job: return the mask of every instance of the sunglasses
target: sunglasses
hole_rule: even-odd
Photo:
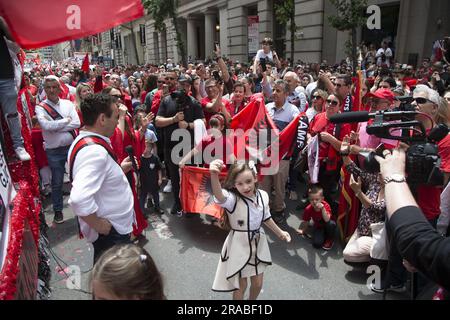
[[[435,104],[433,102],[425,98],[419,97],[420,98],[415,98],[414,101],[418,104],[422,104],[431,103]]]
[[[338,101],[330,99],[327,99],[326,101],[328,105],[330,105],[334,107],[336,107],[339,103]]]
[[[322,97],[320,96],[313,96],[314,101],[315,100],[322,99]]]

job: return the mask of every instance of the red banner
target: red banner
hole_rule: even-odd
[[[9,1],[5,0],[0,2],[0,15],[4,17],[14,38],[22,48],[29,49],[42,47],[73,39],[77,39],[104,31],[113,27],[143,16],[144,12],[141,0],[98,0],[94,1],[88,0],[61,0],[57,1],[51,0],[31,0]]]
[[[207,214],[217,218],[220,217],[223,209],[214,203],[209,170],[210,169],[197,167],[186,166],[181,169],[181,174],[180,197],[182,208],[185,212],[192,213],[198,213]],[[219,177],[222,182],[226,177],[226,173],[221,173]]]
[[[346,244],[356,229],[359,217],[360,209],[360,202],[349,185],[350,175],[343,166],[340,173],[341,175],[341,182],[342,186],[339,201],[337,224],[340,232],[341,240],[342,239]]]

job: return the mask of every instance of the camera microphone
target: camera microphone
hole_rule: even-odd
[[[137,174],[138,170],[137,164],[134,157],[134,151],[132,146],[130,145],[129,145],[125,147],[125,150],[128,155],[129,156],[132,163],[132,166],[135,172],[136,172]]]
[[[364,122],[365,122],[369,120],[370,116],[369,112],[365,111],[358,111],[354,112],[346,112],[333,115],[329,119],[331,123],[337,123],[335,124],[342,123]]]
[[[419,113],[415,111],[391,111],[370,113],[366,111],[357,111],[355,112],[346,112],[333,115],[329,119],[331,123],[348,123],[361,122],[365,122],[378,116],[382,117],[383,121],[393,121],[405,119],[411,116],[415,116]]]

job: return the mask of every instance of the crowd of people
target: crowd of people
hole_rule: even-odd
[[[251,278],[250,299],[256,299],[261,289],[263,271],[271,260],[262,222],[282,240],[290,241],[291,236],[282,230],[286,222],[286,196],[304,209],[297,232],[299,236],[310,237],[315,248],[330,250],[335,242],[340,191],[343,186],[340,173],[343,168],[350,176],[349,185],[361,205],[357,223],[343,251],[344,260],[349,264],[378,263],[387,271],[382,287],[373,287],[373,291],[404,290],[407,270],[414,266],[421,271],[422,288],[430,278],[422,275],[427,264],[414,258],[404,243],[390,246],[389,263],[374,262],[371,252],[374,242],[372,224],[387,221],[389,208],[386,187],[399,182],[387,174],[371,172],[365,165],[363,155],[382,146],[386,155],[391,155],[390,150],[398,147],[398,141],[369,135],[366,129],[372,122],[336,124],[330,121],[331,116],[341,113],[364,110],[372,112],[400,110],[408,98],[413,108],[420,112],[416,118],[428,132],[437,124],[450,125],[450,65],[447,51],[438,62],[427,58],[417,67],[396,62],[392,51],[384,41],[378,51],[374,44],[362,49],[360,65],[364,79],[359,87],[349,60],[330,66],[326,62],[293,64],[276,54],[270,38],[266,38],[252,63],[237,63],[223,57],[217,45],[211,61],[189,63],[185,66],[168,63],[157,65],[103,67],[95,64],[86,74],[75,65],[60,63],[55,67],[25,72],[22,86],[28,96],[33,127],[33,145],[40,171],[42,191],[50,189],[55,223],[63,223],[63,187],[65,173],[69,173],[72,184],[69,203],[78,218],[80,234],[94,246],[93,297],[98,298],[163,299],[164,295],[160,275],[151,257],[136,245],[148,226],[147,215],[149,210],[164,215],[159,199],[161,188],[173,194],[173,204],[169,214],[182,217],[192,214],[183,210],[180,200],[180,169],[189,165],[209,166],[215,202],[225,209],[218,225],[231,230],[224,245],[212,290],[233,291],[234,299],[243,299],[247,283],[247,277]],[[225,131],[230,125],[232,118],[255,100],[264,102],[267,113],[280,133],[299,115],[303,127],[307,128],[307,141],[294,137],[290,152],[280,159],[277,174],[263,176],[257,184],[257,165],[239,162],[233,155],[216,153],[212,159],[203,158],[199,165],[190,161],[208,147],[220,146],[223,151],[230,142]],[[442,238],[448,234],[449,218],[450,139],[448,135],[438,143],[444,182],[440,186],[423,184],[411,186],[418,205],[431,227],[436,228]],[[318,143],[317,183],[312,184],[309,177],[313,167],[297,165],[306,158],[313,143]],[[21,141],[13,138],[18,158],[26,160]],[[448,278],[440,281],[440,274],[430,279],[448,289]],[[174,157],[173,153],[180,141],[189,147]],[[220,171],[229,173],[225,185],[221,187],[218,177]],[[4,117],[13,122],[14,111],[3,109]],[[0,90],[1,106],[10,105]],[[183,141],[176,135],[177,129],[184,129]],[[299,183],[304,186],[305,194],[298,194]]]

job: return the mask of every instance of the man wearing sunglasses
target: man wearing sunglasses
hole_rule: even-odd
[[[173,70],[169,70],[169,71],[165,73],[165,84],[162,84],[163,87],[154,94],[151,108],[151,112],[156,115],[160,106],[162,100],[171,93],[175,91],[177,87],[177,81],[178,77],[177,73]]]

